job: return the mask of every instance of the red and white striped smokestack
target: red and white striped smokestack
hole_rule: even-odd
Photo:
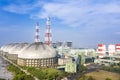
[[[40,42],[39,35],[39,23],[37,21],[36,25],[36,29],[35,36],[35,42]]]
[[[98,44],[98,48],[97,51],[99,58],[103,58],[106,54],[106,46],[103,44]]]
[[[52,45],[52,37],[50,28],[51,22],[50,23],[50,18],[49,17],[47,18],[46,27],[45,40],[45,44],[50,45],[48,46]]]
[[[118,44],[116,44],[116,52],[120,52],[120,43]]]

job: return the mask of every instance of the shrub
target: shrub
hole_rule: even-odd
[[[89,76],[87,80],[96,80],[91,76]]]
[[[111,80],[113,79],[107,78],[104,80]]]

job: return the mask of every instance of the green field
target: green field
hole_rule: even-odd
[[[120,74],[119,73],[115,73],[101,70],[97,71],[96,71],[89,73],[88,73],[84,76],[91,76],[96,80],[105,80],[106,78],[110,78],[112,80],[120,80]]]

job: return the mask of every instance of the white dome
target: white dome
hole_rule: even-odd
[[[34,43],[30,45],[27,47],[22,51],[20,52],[22,53],[18,54],[18,58],[27,58],[34,59],[45,58],[49,58],[56,57],[56,52],[54,48],[53,50],[53,48],[49,46],[44,44],[45,43],[39,42],[35,43]]]
[[[30,45],[27,43],[21,43],[17,45],[12,48],[9,52],[9,54],[18,54],[28,46]]]
[[[1,50],[5,52],[7,48],[9,45],[3,45],[1,48]]]
[[[19,45],[19,43],[15,43],[10,45],[6,48],[6,50],[4,51],[8,52],[9,55],[15,48],[15,47]]]
[[[19,44],[17,43],[13,43],[15,44],[9,44],[5,45],[2,47],[1,48],[2,51],[4,52],[8,52],[9,54],[9,51],[17,45]]]

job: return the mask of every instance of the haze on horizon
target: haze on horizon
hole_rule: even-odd
[[[120,16],[120,0],[70,0],[63,1],[59,0],[0,0],[0,45],[8,44],[9,43],[24,42],[28,42],[32,43],[34,41],[35,29],[36,22],[39,22],[40,28],[40,40],[44,42],[44,38],[46,26],[46,20],[47,16],[50,16],[51,20],[51,26],[53,42],[60,41],[72,41],[74,46],[75,47],[96,48],[98,43],[111,44],[113,44],[120,43]]]

